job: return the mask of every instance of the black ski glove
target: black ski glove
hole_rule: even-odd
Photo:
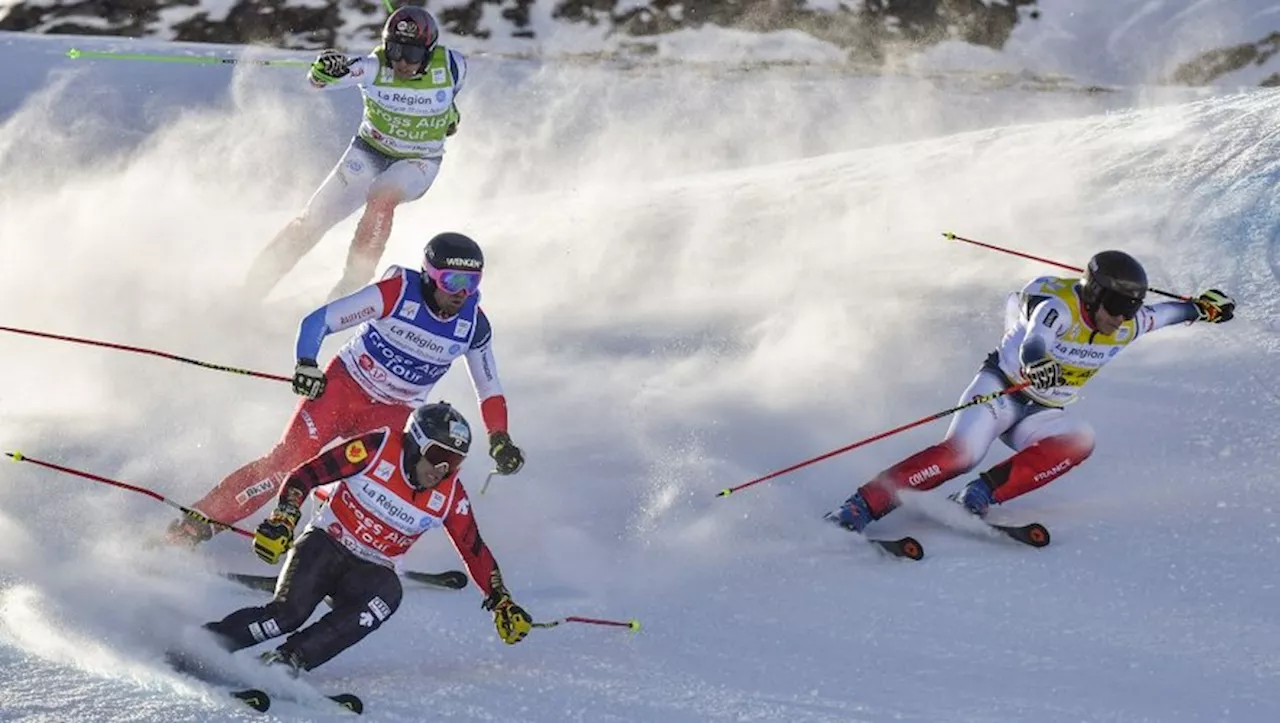
[[[295,369],[295,373],[292,380],[292,388],[294,392],[312,399],[318,398],[324,391],[326,384],[326,379],[323,371],[319,369],[315,361],[310,359],[298,359]]]
[[[509,434],[504,431],[497,431],[490,434],[490,455],[496,463],[497,471],[503,475],[509,475],[517,473],[523,466],[525,461],[523,453],[512,441]]]

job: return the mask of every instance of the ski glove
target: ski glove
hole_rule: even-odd
[[[1230,320],[1234,317],[1235,301],[1221,291],[1216,289],[1209,289],[1193,301],[1198,313],[1198,321],[1213,323],[1222,323]]]
[[[334,82],[340,78],[347,75],[352,61],[342,54],[333,50],[324,50],[311,66],[309,75],[311,80],[318,85],[326,85]]]
[[[315,361],[310,359],[300,359],[297,363],[292,381],[292,388],[294,392],[312,399],[318,398],[324,391],[326,384],[326,379],[324,373],[318,367]]]
[[[1022,374],[1025,379],[1029,380],[1034,388],[1041,391],[1047,391],[1066,383],[1059,362],[1051,357],[1046,357],[1022,368]]]
[[[508,433],[504,431],[497,431],[490,434],[490,456],[495,461],[498,474],[509,475],[517,473],[524,465],[524,456],[522,452],[512,441]]]
[[[528,613],[522,608],[513,602],[506,590],[495,589],[483,603],[484,609],[492,611],[497,632],[504,643],[513,645],[523,640],[532,629],[532,621]]]
[[[453,136],[457,131],[458,125],[460,122],[460,112],[454,104],[452,107],[455,115],[455,121],[448,126],[446,130],[446,136]]]
[[[253,547],[256,554],[265,562],[272,565],[276,564],[281,556],[292,546],[294,529],[300,516],[298,507],[287,502],[279,504],[269,517],[259,524],[254,536]]]

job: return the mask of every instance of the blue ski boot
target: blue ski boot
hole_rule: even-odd
[[[874,520],[870,509],[862,494],[858,491],[837,509],[827,513],[823,518],[850,531],[861,533],[868,524]]]
[[[962,489],[952,495],[951,499],[962,505],[971,513],[984,519],[991,504],[996,504],[993,498],[993,492],[990,484],[986,479],[979,477],[969,483]]]

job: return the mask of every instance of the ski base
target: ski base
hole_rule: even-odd
[[[1039,523],[1030,523],[1018,526],[1012,525],[1004,525],[986,522],[986,524],[993,529],[1016,541],[1035,548],[1041,548],[1050,544],[1051,537],[1048,529]]]
[[[924,555],[923,546],[915,538],[909,536],[896,539],[886,539],[863,537],[866,541],[874,545],[879,549],[895,557],[917,561],[921,560]]]

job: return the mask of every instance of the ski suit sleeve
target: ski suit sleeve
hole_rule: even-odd
[[[453,92],[455,97],[462,91],[465,81],[467,73],[467,62],[465,56],[461,53],[450,48],[447,52],[449,65],[451,73],[454,79]]]
[[[314,89],[321,90],[328,90],[353,87],[361,85],[371,81],[375,77],[378,70],[378,61],[376,55],[368,55],[354,59],[348,69],[347,74],[332,81],[321,84],[309,79],[307,84]]]
[[[295,359],[317,360],[324,339],[330,334],[352,327],[369,320],[386,317],[393,311],[403,297],[406,287],[405,276],[398,267],[393,266],[381,281],[363,288],[320,307],[304,317],[300,325],[295,347]]]
[[[1026,326],[1026,332],[1019,349],[1019,359],[1022,365],[1026,366],[1046,357],[1054,339],[1064,334],[1070,324],[1072,317],[1064,302],[1056,297],[1047,297],[1031,308]]]
[[[373,456],[369,451],[379,449],[384,440],[384,432],[378,431],[362,435],[348,442],[329,449],[303,463],[291,471],[282,486],[278,499],[279,503],[288,502],[299,508],[313,489],[357,475],[366,469],[372,462]]]
[[[507,431],[508,425],[508,411],[492,348],[492,327],[483,309],[478,309],[475,332],[470,346],[464,358],[480,403],[483,421],[488,432]]]
[[[495,559],[481,536],[472,512],[471,505],[466,490],[459,481],[455,486],[457,491],[443,523],[452,543],[463,561],[472,579],[484,595],[488,597],[495,586],[502,586],[502,579]]]
[[[1170,301],[1141,307],[1135,318],[1137,329],[1136,337],[1172,325],[1185,322],[1192,322],[1198,319],[1199,313],[1194,303],[1189,301]]]

